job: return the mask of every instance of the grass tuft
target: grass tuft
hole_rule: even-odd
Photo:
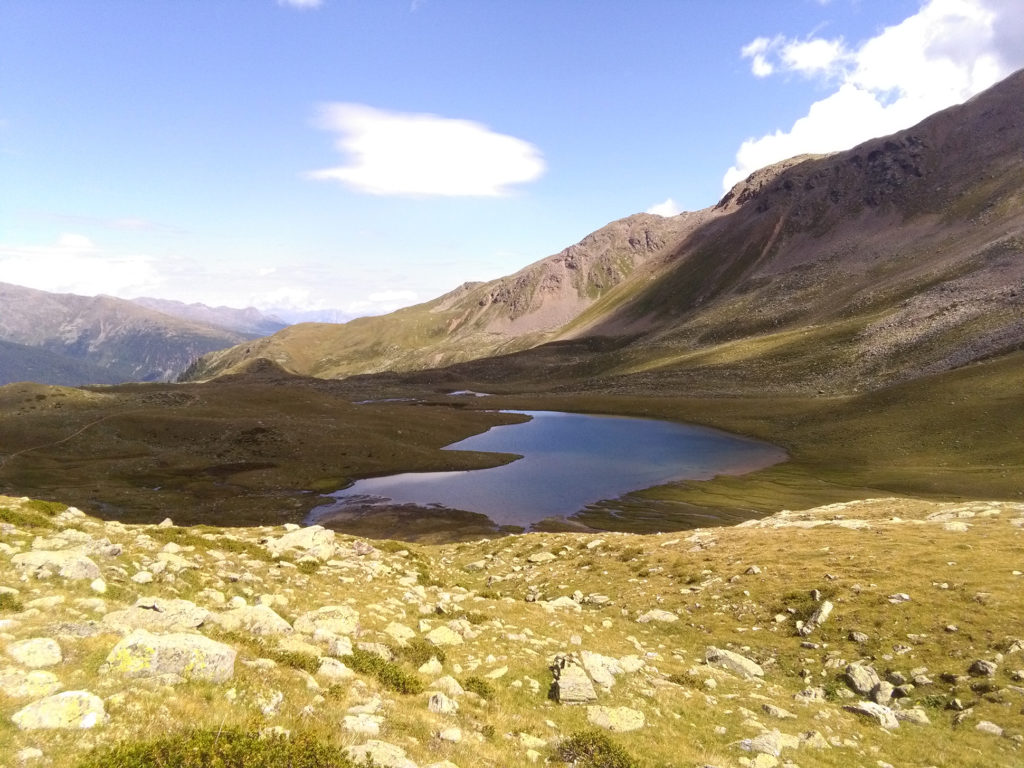
[[[232,729],[223,731],[202,730],[190,731],[147,742],[122,744],[95,751],[78,764],[77,768],[278,768],[284,766],[291,768],[356,768],[356,764],[338,748],[304,734],[294,734],[288,737],[275,735],[261,736],[260,734]]]

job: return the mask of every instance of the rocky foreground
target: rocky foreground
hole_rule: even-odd
[[[96,519],[61,505],[0,497],[0,765],[73,766],[95,749],[195,729],[241,728],[268,733],[308,733],[346,748],[354,760],[400,768],[561,764],[557,746],[584,732],[606,733],[643,766],[1021,766],[1024,757],[1024,505],[1002,502],[933,503],[910,499],[879,499],[790,512],[732,527],[663,535],[532,534],[435,547],[356,539],[317,527],[231,528],[128,525]]]

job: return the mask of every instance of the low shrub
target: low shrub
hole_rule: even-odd
[[[638,762],[603,732],[595,729],[577,732],[557,746],[556,755],[559,760],[572,765],[576,768],[637,768]]]
[[[2,592],[0,595],[0,611],[8,611],[19,612],[25,609],[22,602],[16,594],[6,592]]]
[[[431,658],[436,657],[441,664],[445,663],[447,658],[443,649],[432,644],[423,638],[418,637],[409,641],[405,647],[396,647],[394,650],[399,657],[414,667],[419,667],[428,662]]]
[[[374,653],[356,648],[350,656],[345,657],[344,662],[356,672],[368,675],[376,678],[380,684],[399,693],[408,694],[418,694],[424,690],[424,682],[416,676],[408,672],[395,662],[389,661]]]
[[[78,764],[78,768],[277,768],[284,766],[291,768],[356,768],[356,764],[339,748],[303,734],[293,734],[288,737],[275,735],[263,736],[257,733],[231,729],[223,731],[197,730],[172,735],[149,742],[127,743],[96,750]]]
[[[474,693],[486,700],[492,699],[495,695],[496,691],[492,683],[483,678],[475,676],[471,676],[462,681],[462,686],[466,691]]]

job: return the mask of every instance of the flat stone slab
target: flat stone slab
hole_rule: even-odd
[[[102,699],[88,691],[79,690],[59,693],[34,702],[21,709],[12,716],[12,720],[17,727],[23,730],[58,729],[87,729],[102,724],[107,719]]]

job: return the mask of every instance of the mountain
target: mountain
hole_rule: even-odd
[[[134,299],[133,303],[176,318],[225,329],[253,337],[258,337],[272,334],[286,327],[288,323],[274,315],[269,316],[252,307],[237,309],[224,306],[212,307],[199,303],[186,304],[180,301],[144,297]]]
[[[567,249],[500,280],[465,285],[433,301],[387,315],[334,326],[309,324],[290,327],[268,338],[205,356],[188,374],[197,380],[243,369],[253,360],[265,357],[291,372],[329,378],[379,371],[412,371],[513,353],[513,357],[481,364],[500,383],[511,367],[523,373],[539,365],[571,367],[565,378],[659,375],[666,384],[707,387],[719,393],[754,389],[844,391],[875,387],[957,367],[1024,345],[1024,89],[1024,70],[966,102],[933,115],[912,128],[826,156],[802,156],[756,171],[710,208],[669,218],[640,214],[610,224]]]
[[[56,384],[102,384],[126,381],[171,381],[200,355],[241,342],[248,337],[242,333],[180,319],[122,300],[106,296],[92,297],[50,293],[0,282],[0,384],[26,380]]]

